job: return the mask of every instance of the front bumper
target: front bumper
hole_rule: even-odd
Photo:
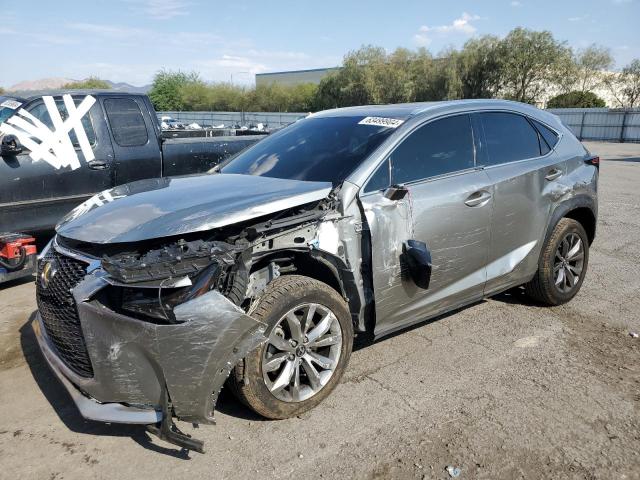
[[[57,354],[38,315],[34,328],[43,354],[52,369],[66,387],[84,418],[106,422],[146,424],[156,423],[162,420],[163,400],[167,391],[175,415],[182,420],[201,423],[214,423],[213,412],[219,391],[237,361],[266,340],[264,333],[266,326],[246,314],[217,291],[211,291],[173,309],[179,324],[169,325],[157,325],[119,314],[96,301],[93,297],[107,284],[98,271],[89,275],[72,290],[78,310],[83,335],[94,373],[92,378],[81,377],[70,370]]]

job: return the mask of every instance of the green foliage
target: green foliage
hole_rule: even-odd
[[[4,88],[0,87],[0,95],[4,94],[5,92]]]
[[[303,112],[312,110],[317,86],[312,84],[303,84],[291,86],[284,86],[275,84],[249,89],[229,83],[207,83],[201,80],[197,73],[190,73],[162,71],[156,74],[149,96],[157,111],[260,111]]]
[[[623,68],[621,72],[607,75],[604,81],[605,84],[614,98],[618,107],[632,108],[640,106],[640,59],[635,59]]]
[[[175,72],[162,70],[155,75],[151,90],[148,95],[156,109],[162,111],[178,111],[186,109],[182,97],[181,88],[202,82],[196,72],[186,73],[179,71]]]
[[[626,101],[626,105],[631,108],[638,106],[640,103],[640,59],[634,59],[631,63],[624,68],[622,72],[623,84],[622,92]]]
[[[606,106],[605,101],[594,93],[593,92],[571,91],[571,92],[560,94],[550,99],[547,104],[547,108],[601,108]]]
[[[576,91],[585,94],[599,86],[607,79],[620,96],[620,103],[638,103],[640,99],[640,62],[614,78],[603,73],[613,63],[608,49],[593,45],[574,54],[566,44],[555,39],[550,32],[515,28],[503,39],[489,35],[471,39],[459,50],[451,49],[434,58],[424,47],[414,50],[399,48],[390,53],[380,47],[367,45],[346,54],[341,67],[322,79],[319,85],[308,84],[291,86],[275,84],[246,88],[226,83],[206,83],[195,73],[161,71],[157,73],[149,95],[157,110],[205,110],[306,112],[355,105],[429,101],[465,98],[507,98],[529,103],[540,103],[549,87],[556,87],[562,94]],[[588,103],[591,99],[589,95],[583,95],[580,100]],[[574,93],[568,99],[576,101]]]
[[[518,27],[510,32],[499,44],[497,48],[499,67],[501,94],[507,98],[526,103],[534,103],[539,100],[542,94],[550,85],[557,82],[563,69],[572,62],[571,51],[564,42],[557,42],[549,31],[538,32]]]
[[[75,82],[71,82],[63,85],[61,88],[64,89],[76,90],[83,89],[110,89],[111,87],[107,82],[96,77],[93,76],[83,80]]]

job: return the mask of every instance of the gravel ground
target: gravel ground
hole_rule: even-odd
[[[0,289],[0,477],[9,479],[196,478],[449,478],[446,466],[460,467],[460,478],[640,478],[640,339],[633,339],[628,332],[640,330],[640,145],[598,143],[587,146],[602,157],[599,232],[591,251],[589,271],[581,292],[570,304],[552,309],[533,305],[516,292],[501,295],[355,351],[343,382],[322,405],[302,417],[281,421],[264,421],[236,403],[231,395],[223,391],[217,426],[203,426],[195,432],[190,425],[180,424],[183,429],[206,441],[207,454],[186,453],[149,436],[141,428],[84,422],[62,388],[47,369],[35,347],[29,323],[35,311],[33,283],[13,283]]]

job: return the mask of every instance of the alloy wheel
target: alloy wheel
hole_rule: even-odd
[[[272,331],[265,346],[262,361],[262,372],[264,381],[269,391],[279,400],[287,402],[299,402],[309,399],[320,391],[330,380],[338,364],[342,348],[342,330],[338,319],[330,309],[317,303],[305,303],[294,308],[282,316]]]
[[[584,262],[584,244],[580,237],[575,233],[568,233],[559,244],[555,254],[554,267],[553,271],[555,287],[562,293],[567,293],[574,289],[579,281],[583,270]]]

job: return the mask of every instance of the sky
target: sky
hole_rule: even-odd
[[[8,87],[20,81],[51,77],[81,79],[92,76],[139,86],[150,83],[155,72],[161,69],[199,72],[203,80],[253,84],[256,73],[338,66],[346,52],[370,43],[388,49],[426,47],[435,54],[448,47],[459,47],[472,37],[487,34],[503,36],[516,26],[539,30],[549,30],[559,39],[578,49],[596,43],[610,48],[619,69],[640,55],[640,0],[542,0],[426,1],[330,0],[264,1],[146,0],[58,1],[0,0],[0,41],[2,56],[0,86]]]

